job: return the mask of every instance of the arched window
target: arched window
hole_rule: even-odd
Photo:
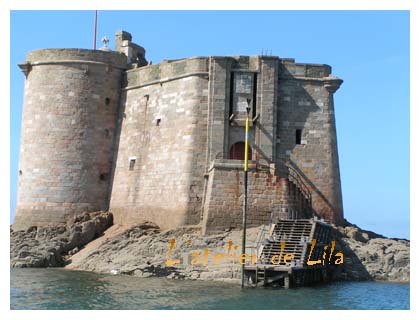
[[[230,151],[230,159],[239,160],[244,160],[245,150],[245,142],[241,141],[232,145]],[[252,150],[250,146],[248,144],[248,160],[251,160],[252,158]]]

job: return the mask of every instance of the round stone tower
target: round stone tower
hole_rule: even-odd
[[[18,197],[13,228],[17,230],[34,225],[47,225],[65,221],[65,216],[86,211],[106,210],[108,205],[114,144],[114,133],[116,128],[123,73],[127,65],[127,58],[123,53],[97,50],[69,49],[47,49],[34,51],[28,54],[27,61],[19,65],[26,77],[22,124],[18,188]]]

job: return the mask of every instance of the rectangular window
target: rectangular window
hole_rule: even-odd
[[[297,128],[295,138],[297,146],[298,145],[302,144],[302,129],[298,129]]]
[[[235,92],[239,94],[250,94],[252,93],[253,83],[253,76],[252,74],[240,73],[236,73],[235,76]]]
[[[134,170],[136,159],[136,157],[130,157],[129,160],[129,170],[132,171]]]
[[[255,96],[256,94],[256,73],[252,72],[245,72],[240,71],[231,73],[230,94],[230,115],[234,114],[240,118],[245,118],[246,114],[246,110],[249,105],[251,109],[250,115],[251,117],[255,116],[256,102]],[[251,103],[248,105],[248,99]]]

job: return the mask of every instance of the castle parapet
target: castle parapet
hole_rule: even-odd
[[[330,76],[331,72],[331,66],[324,64],[318,64],[296,63],[295,64],[294,59],[280,59],[279,70],[279,74],[280,78],[285,79],[296,78],[324,78]]]
[[[119,52],[83,49],[65,49],[57,48],[59,49],[52,48],[54,49],[43,49],[30,52],[27,56],[27,63],[33,66],[38,65],[76,63],[94,64],[99,65],[103,64],[122,69],[126,69],[126,57]]]
[[[184,77],[195,75],[208,76],[208,57],[194,57],[194,58],[178,60],[170,62],[171,61],[165,61],[159,64],[145,66],[141,68],[133,69],[127,71],[127,85],[126,89],[130,89],[150,85],[152,84],[165,82],[178,79]]]

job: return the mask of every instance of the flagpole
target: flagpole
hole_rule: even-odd
[[[93,49],[96,50],[97,34],[97,22],[98,10],[95,10],[94,27],[94,36],[93,45]]]
[[[248,150],[249,144],[248,140],[249,136],[249,121],[250,103],[251,99],[247,99],[247,106],[246,111],[247,113],[246,118],[245,133],[244,168],[244,182],[243,215],[243,219],[242,223],[243,227],[242,240],[242,257],[244,257],[246,253],[246,230],[247,208],[247,204],[248,182]],[[241,287],[244,288],[245,276],[245,265],[243,262],[242,267],[242,276]]]

